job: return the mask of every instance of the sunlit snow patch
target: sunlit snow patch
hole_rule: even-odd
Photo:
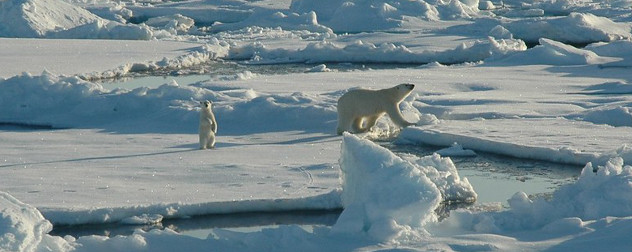
[[[476,153],[473,151],[468,149],[464,149],[463,146],[462,146],[455,142],[452,146],[438,150],[436,153],[443,156],[476,156]]]
[[[0,6],[0,37],[54,38],[110,39],[150,40],[153,36],[153,32],[146,25],[125,24],[104,19],[82,8],[64,1],[50,0],[14,0],[10,1],[4,1]]]
[[[41,247],[47,248],[47,251],[62,251],[60,244],[66,243],[59,237],[52,237],[46,234],[52,230],[52,226],[50,222],[46,220],[36,208],[21,202],[5,192],[0,192],[0,251],[40,251]]]
[[[547,232],[555,232],[573,230],[586,230],[590,220],[597,220],[603,218],[624,217],[632,215],[632,167],[623,164],[623,158],[613,158],[594,172],[593,164],[586,165],[576,183],[565,185],[556,190],[550,200],[541,198],[531,199],[523,192],[518,192],[508,200],[511,209],[501,212],[466,213],[458,211],[453,213],[454,219],[449,222],[456,220],[464,227],[479,232],[487,232],[500,233],[515,230],[528,230],[540,228]]]
[[[592,123],[561,118],[550,118],[546,119],[523,119],[519,120],[505,119],[483,120],[443,120],[438,124],[405,128],[398,137],[396,144],[426,144],[440,146],[451,146],[455,141],[465,148],[480,151],[522,158],[541,160],[560,163],[583,165],[589,162],[600,165],[605,164],[610,158],[618,156],[623,157],[626,162],[632,161],[632,150],[627,146],[630,142],[631,129],[627,127],[614,127],[607,125],[597,125]],[[591,140],[587,140],[576,136],[589,136]]]
[[[388,150],[368,140],[361,139],[357,136],[345,133],[343,140],[340,164],[342,171],[343,188],[342,199],[344,210],[333,228],[333,232],[356,233],[364,233],[377,240],[384,241],[395,239],[401,236],[412,237],[425,236],[424,226],[428,223],[439,221],[435,211],[444,199],[474,200],[477,196],[467,179],[460,180],[455,167],[449,158],[442,158],[438,155],[421,158],[414,157],[400,158]]]

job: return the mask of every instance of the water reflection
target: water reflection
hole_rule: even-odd
[[[204,238],[209,234],[211,229],[218,228],[259,228],[264,226],[287,225],[321,225],[330,226],[334,224],[342,210],[304,210],[302,211],[266,212],[238,213],[207,215],[181,219],[165,219],[160,223],[148,225],[128,225],[117,223],[108,224],[90,225],[55,226],[50,235],[63,236],[69,235],[76,237],[94,235],[108,236],[110,237],[118,235],[131,235],[135,230],[140,229],[144,231],[167,228],[183,234]]]
[[[468,157],[451,157],[458,171],[461,178],[466,177],[474,188],[478,195],[477,204],[483,204],[499,202],[507,207],[507,200],[516,193],[522,191],[533,197],[549,197],[551,193],[562,185],[576,181],[581,172],[581,167],[573,165],[561,164],[537,160],[516,158],[495,154],[478,152],[476,156]],[[424,145],[396,145],[389,143],[382,144],[395,153],[407,153],[419,156],[431,155],[443,147]]]

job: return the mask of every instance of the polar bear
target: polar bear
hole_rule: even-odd
[[[200,114],[199,131],[199,137],[200,149],[215,148],[215,135],[217,131],[217,123],[214,115],[212,111],[212,102],[205,100],[207,101],[200,102],[201,106]]]
[[[400,127],[406,127],[414,124],[405,120],[399,110],[399,105],[412,91],[415,85],[411,84],[400,84],[390,88],[378,90],[360,89],[350,90],[339,98],[337,106],[338,114],[338,119],[337,134],[341,135],[344,131],[348,131],[352,133],[361,133],[369,131],[376,123],[379,118],[386,113],[396,125]]]

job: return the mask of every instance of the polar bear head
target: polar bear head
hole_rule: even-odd
[[[207,100],[205,101],[201,101],[200,103],[202,108],[207,109],[211,109],[212,107],[212,102],[211,102]]]
[[[396,101],[400,102],[403,100],[411,93],[415,86],[413,84],[405,83],[404,84],[400,84],[396,86],[391,88],[391,89],[394,93],[393,96],[395,97]]]

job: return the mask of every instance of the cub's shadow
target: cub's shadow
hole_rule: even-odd
[[[321,136],[316,136],[306,137],[289,140],[281,141],[259,142],[244,143],[242,142],[225,142],[219,137],[215,147],[216,149],[223,148],[227,148],[239,146],[248,146],[263,145],[261,146],[270,145],[288,145],[308,143],[322,143],[334,141],[339,141],[339,135],[323,135]],[[169,147],[171,148],[182,149],[188,149],[195,150],[199,149],[199,144],[195,142],[191,143],[185,144]]]
[[[140,157],[145,157],[161,155],[180,153],[186,152],[195,151],[194,149],[185,149],[181,150],[165,151],[160,152],[144,153],[140,153],[125,155],[98,156],[81,158],[69,159],[64,159],[48,161],[35,162],[0,165],[0,168],[12,167],[21,166],[35,165],[50,164],[70,162],[94,161],[97,160],[108,160],[129,158]]]

